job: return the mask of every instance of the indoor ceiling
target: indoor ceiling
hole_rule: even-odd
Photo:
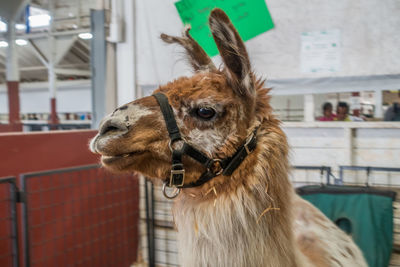
[[[90,9],[96,5],[96,0],[76,0],[72,1],[62,0],[52,0],[54,4],[53,29],[56,42],[56,55],[55,66],[58,80],[90,79],[90,40],[85,40],[78,37],[78,33],[90,32]],[[18,29],[16,39],[28,40],[27,44],[21,46],[17,44],[16,48],[18,59],[18,66],[21,82],[47,81],[48,77],[48,70],[46,66],[46,60],[48,57],[49,46],[48,35],[49,27],[43,27],[31,28],[31,33],[26,33],[24,29]],[[0,47],[0,83],[6,82],[6,63],[7,47]],[[4,10],[17,10],[16,6],[24,1],[21,0],[15,1],[0,0],[0,14],[4,22],[9,18],[1,15]],[[33,7],[41,9],[47,12],[49,9],[49,0],[33,0],[27,2]],[[0,33],[0,41],[6,41],[6,37],[5,33]],[[18,23],[24,22],[19,19]],[[23,19],[23,15],[18,17]]]

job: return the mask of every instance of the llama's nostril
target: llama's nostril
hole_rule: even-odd
[[[100,132],[99,130],[100,135],[104,135],[108,133],[114,133],[119,134],[126,133],[128,130],[127,126],[122,122],[114,120],[106,120],[100,127]]]

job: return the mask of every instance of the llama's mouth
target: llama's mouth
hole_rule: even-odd
[[[136,155],[143,153],[144,152],[136,151],[134,152],[127,153],[116,155],[102,155],[101,159],[102,163],[106,165],[110,165],[120,161],[123,161],[131,158]]]

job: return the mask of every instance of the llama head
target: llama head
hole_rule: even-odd
[[[209,157],[214,158],[225,158],[233,155],[249,134],[260,120],[258,113],[262,113],[264,118],[270,111],[266,99],[266,91],[261,89],[263,83],[255,80],[244,44],[234,27],[225,13],[219,9],[214,9],[211,13],[209,20],[211,31],[225,66],[220,70],[216,69],[211,60],[204,51],[189,34],[189,29],[185,30],[182,37],[174,37],[162,34],[161,38],[168,43],[176,43],[184,47],[195,72],[191,78],[183,77],[159,87],[155,92],[161,92],[166,95],[173,112],[182,136],[185,141]],[[153,95],[133,101],[118,108],[101,122],[99,132],[91,142],[91,150],[102,155],[102,162],[105,167],[115,171],[136,171],[150,177],[164,179],[169,176],[171,168],[171,152],[169,146],[169,137],[163,115],[157,102]],[[194,182],[206,168],[188,157],[184,156],[183,161],[186,171],[186,182]],[[173,146],[179,146],[181,142],[176,142]]]

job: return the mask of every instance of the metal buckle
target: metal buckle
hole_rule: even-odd
[[[250,148],[249,150],[248,146],[253,138],[254,136],[254,132],[252,132],[252,134],[246,139],[246,143],[244,145],[245,151],[246,149],[247,154],[249,154],[253,151],[250,151]]]
[[[185,175],[185,169],[183,169],[183,165],[181,164],[173,164],[172,167],[170,174],[170,176],[169,187],[173,187],[182,186],[184,185]],[[173,184],[174,179],[174,175],[182,175],[182,183],[178,185]],[[178,166],[182,168],[182,169],[175,170],[175,169],[173,168]]]

